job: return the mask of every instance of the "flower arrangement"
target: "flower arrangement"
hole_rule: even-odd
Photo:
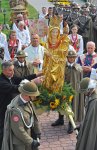
[[[64,83],[62,90],[60,93],[49,93],[49,91],[44,87],[42,86],[44,85],[40,85],[39,88],[40,93],[41,93],[39,97],[36,98],[38,99],[34,101],[34,105],[36,109],[37,114],[42,114],[42,113],[47,111],[49,112],[50,110],[55,111],[57,111],[61,113],[59,114],[66,115],[68,117],[74,129],[76,128],[76,126],[74,120],[73,121],[74,114],[71,107],[73,98],[75,94],[75,92],[70,84]],[[78,135],[78,131],[76,130],[75,130],[77,135]]]
[[[40,109],[44,109],[42,108],[46,107],[46,111],[51,111],[49,110],[58,111],[61,113],[65,114],[66,112],[67,107],[71,107],[71,105],[75,92],[70,84],[64,83],[62,90],[60,93],[49,93],[47,89],[42,86],[44,85],[40,85],[39,88],[39,90],[41,94],[40,95],[37,99],[35,102],[34,100],[34,104],[37,110]],[[73,113],[71,109],[72,114],[73,116]]]

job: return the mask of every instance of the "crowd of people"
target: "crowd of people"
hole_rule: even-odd
[[[40,93],[38,89],[37,84],[43,84],[45,88],[47,88],[49,92],[60,92],[65,81],[72,86],[75,91],[75,94],[72,103],[72,109],[74,113],[74,120],[80,124],[80,130],[78,136],[78,140],[76,146],[76,150],[96,150],[97,148],[96,118],[96,112],[97,94],[96,90],[97,70],[97,55],[96,51],[97,41],[97,29],[96,25],[97,19],[97,9],[95,5],[89,3],[85,3],[84,5],[80,6],[76,3],[72,3],[72,5],[58,6],[46,8],[47,7],[42,7],[42,11],[39,15],[39,19],[47,20],[48,32],[45,40],[42,44],[38,33],[32,33],[29,29],[29,22],[28,17],[22,14],[18,14],[16,19],[12,25],[12,29],[8,38],[8,40],[6,36],[2,30],[4,25],[0,24],[0,60],[2,72],[0,76],[0,150],[38,150],[38,146],[40,145],[39,140],[41,136],[41,133],[38,121],[33,102]],[[64,116],[59,113],[59,117],[51,126],[55,126],[64,125]],[[68,121],[68,128],[67,133],[71,134],[74,130],[70,121]],[[94,137],[91,143],[91,135]],[[79,86],[81,91],[79,93]]]

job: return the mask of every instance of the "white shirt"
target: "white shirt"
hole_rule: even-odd
[[[41,13],[40,15],[39,13],[39,19],[44,19],[47,14],[45,14]]]
[[[79,41],[79,49],[77,53],[78,56],[82,55],[84,51],[83,43],[83,39],[81,35],[77,34],[77,37]],[[71,41],[72,41],[72,34],[71,34],[69,35],[68,35]]]
[[[28,101],[25,101],[22,97],[20,93],[20,97],[24,104],[28,103]]]
[[[25,29],[22,31],[18,29],[17,34],[17,40],[18,38],[21,42],[21,45],[25,45],[28,46],[30,44],[31,40],[30,41],[30,36],[26,30]]]
[[[39,59],[41,63],[40,66],[40,70],[42,70],[43,61],[44,53],[44,47],[40,45],[37,47],[33,47],[31,44],[30,46],[24,49],[24,50],[28,55],[27,59],[26,57],[27,61],[33,62],[35,59]]]
[[[72,67],[73,66],[75,62],[73,63],[71,63],[67,62],[67,65]]]
[[[60,26],[60,34],[63,34],[63,21],[61,21]]]
[[[25,62],[21,63],[18,61],[19,66],[23,66],[24,68],[24,63]]]
[[[16,23],[13,23],[13,25],[12,29],[17,32],[18,32],[19,28],[17,27]],[[25,29],[28,33],[29,35],[30,33],[28,28],[25,24],[25,28],[27,29]]]
[[[0,35],[0,47],[4,48],[4,61],[7,61],[11,59],[10,56],[8,49],[7,38],[5,34],[1,32]]]

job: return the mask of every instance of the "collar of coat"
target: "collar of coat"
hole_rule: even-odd
[[[73,63],[72,67],[76,69],[77,70],[82,71],[82,67],[78,64],[77,63]],[[68,68],[68,63],[66,63],[66,67]]]

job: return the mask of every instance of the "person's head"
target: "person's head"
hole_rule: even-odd
[[[77,57],[77,54],[75,50],[70,50],[69,52],[68,50],[67,60],[70,64],[74,63]]]
[[[18,22],[19,21],[23,21],[23,15],[22,14],[18,14],[17,17]]]
[[[37,85],[32,81],[30,83],[30,81],[26,83],[18,88],[19,92],[20,92],[22,97],[27,101],[33,100],[32,101],[36,99],[36,97],[40,95]]]
[[[66,4],[65,6],[64,4],[64,10],[67,11],[65,10],[70,11],[71,10],[71,6]]]
[[[31,43],[33,47],[35,47],[39,46],[40,40],[39,35],[37,34],[32,34],[31,37]]]
[[[92,91],[96,91],[95,90],[97,87],[96,88],[97,84],[96,81],[91,79],[87,77],[86,77],[82,79],[80,83],[80,92],[85,94],[86,95],[90,95],[94,92]]]
[[[42,7],[42,12],[45,16],[47,13],[47,8],[46,7]]]
[[[88,54],[93,54],[94,50],[95,52],[96,47],[94,42],[93,41],[89,41],[88,43],[87,41],[86,47]]]
[[[80,8],[79,4],[77,4],[73,6],[72,9],[74,12],[79,12]]]
[[[95,13],[97,12],[97,9],[95,5],[93,6],[91,6],[90,11],[90,12]]]
[[[63,21],[63,14],[60,14],[59,16],[58,14],[60,21]]]
[[[8,78],[12,78],[14,74],[14,66],[12,62],[10,61],[6,61],[2,63],[2,73]]]
[[[82,15],[87,16],[88,16],[90,12],[89,9],[90,8],[83,8],[82,13]]]
[[[48,14],[51,15],[53,14],[53,7],[49,7],[48,10]]]
[[[18,51],[16,54],[16,57],[19,62],[21,63],[25,62],[25,60],[27,56],[26,52],[25,52],[21,50],[22,51]]]
[[[16,31],[12,30],[11,29],[10,36],[9,35],[10,39],[14,40],[15,38],[16,40]]]
[[[23,31],[25,26],[25,25],[24,21],[20,21],[18,24],[18,27],[20,31]]]
[[[89,7],[90,7],[91,3],[89,2],[85,2],[86,8]]]
[[[74,23],[71,27],[71,30],[72,34],[77,34],[78,30],[78,26],[75,24]]]

